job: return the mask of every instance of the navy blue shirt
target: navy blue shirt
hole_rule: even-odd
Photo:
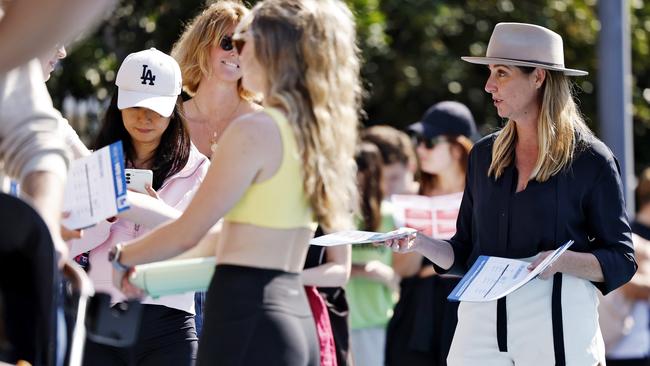
[[[531,180],[524,191],[516,192],[518,173],[514,163],[507,167],[499,179],[487,176],[492,157],[492,147],[498,132],[479,140],[469,155],[466,185],[457,223],[457,233],[449,241],[456,257],[452,269],[456,272],[465,272],[481,254],[510,258],[527,258],[547,250],[554,250],[570,239],[575,241],[570,250],[592,253],[600,263],[604,277],[604,283],[594,283],[604,295],[630,280],[637,268],[631,238],[631,233],[626,214],[618,165],[610,150],[595,137],[588,136],[579,143],[572,161],[568,167],[545,182]],[[438,273],[445,273],[442,268],[435,266]]]

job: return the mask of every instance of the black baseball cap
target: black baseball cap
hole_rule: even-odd
[[[411,124],[408,129],[410,133],[429,139],[442,135],[460,135],[465,136],[472,140],[476,140],[478,137],[475,121],[469,109],[464,104],[454,101],[442,101],[431,106],[424,114],[421,121]]]

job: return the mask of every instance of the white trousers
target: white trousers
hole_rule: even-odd
[[[535,279],[506,297],[507,319],[507,352],[500,352],[497,343],[497,301],[482,303],[461,302],[458,311],[458,323],[447,360],[449,366],[503,366],[507,365],[528,366],[555,366],[552,323],[552,309],[551,305],[553,280]],[[604,344],[598,322],[596,288],[588,281],[563,274],[561,298],[563,331],[566,365],[571,366],[605,365],[605,355]]]

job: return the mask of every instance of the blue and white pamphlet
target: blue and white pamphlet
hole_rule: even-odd
[[[333,246],[351,244],[357,244],[380,243],[390,239],[395,239],[405,237],[413,233],[417,232],[417,230],[403,227],[397,230],[385,233],[351,230],[338,232],[314,238],[310,241],[309,245],[324,246]]]
[[[527,268],[531,263],[521,260],[488,256],[480,256],[447,298],[451,301],[486,302],[496,300],[509,294],[521,287],[534,278],[555,262],[574,242],[570,240],[549,255],[531,272]]]
[[[122,142],[119,141],[95,151],[89,156],[72,161],[69,169],[64,195],[63,211],[69,213],[68,217],[62,220],[63,225],[69,229],[83,229],[94,225],[102,220],[113,216],[129,208],[124,169],[124,162]]]

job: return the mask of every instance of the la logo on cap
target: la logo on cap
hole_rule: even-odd
[[[122,109],[134,107],[141,107],[148,108],[168,118],[174,110],[177,98],[181,91],[182,84],[180,67],[176,61],[170,56],[153,48],[146,50],[129,54],[122,63],[117,73],[116,82],[118,88],[118,108]]]
[[[142,70],[142,77],[141,75],[142,84],[146,84],[148,80],[150,86],[151,85],[155,85],[154,82],[156,78],[153,74],[151,69],[148,69],[148,65],[142,65],[143,69]]]

